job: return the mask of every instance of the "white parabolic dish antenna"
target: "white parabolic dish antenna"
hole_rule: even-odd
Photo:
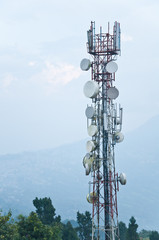
[[[115,87],[110,87],[107,91],[108,98],[112,99],[116,99],[119,95],[119,92],[117,88]]]
[[[84,58],[81,62],[80,64],[80,68],[84,71],[88,71],[90,69],[91,65],[91,63],[89,59]]]
[[[95,141],[87,141],[86,148],[88,152],[91,152],[95,149],[96,145],[94,142]]]
[[[119,143],[123,141],[124,139],[124,135],[120,132],[119,132],[115,134],[115,139],[117,143]]]
[[[107,63],[106,67],[106,71],[110,73],[114,73],[118,70],[118,66],[115,62],[111,61]]]
[[[95,98],[97,95],[99,91],[99,86],[97,82],[93,81],[87,81],[84,86],[83,92],[84,90],[84,95],[89,98]]]
[[[88,135],[92,137],[95,135],[96,135],[96,134],[98,131],[98,127],[95,125],[90,125],[87,130],[88,131]]]
[[[125,185],[127,181],[126,178],[126,174],[125,173],[121,173],[120,176],[120,183],[123,185]]]
[[[95,110],[92,106],[88,106],[86,109],[85,114],[88,119],[94,118],[93,117],[95,114]]]

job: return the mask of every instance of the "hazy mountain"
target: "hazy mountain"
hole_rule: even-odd
[[[91,211],[91,205],[87,203],[86,198],[88,190],[88,182],[91,178],[84,175],[84,169],[82,165],[82,159],[85,153],[85,139],[83,141],[53,149],[34,152],[27,152],[11,155],[0,155],[0,207],[6,212],[10,207],[15,215],[20,213],[27,214],[34,209],[32,201],[35,197],[51,197],[53,204],[56,209],[56,213],[61,215],[63,219],[75,219],[77,211],[83,212],[87,210]],[[127,223],[132,214],[136,218],[140,228],[153,229],[159,230],[158,223],[159,216],[158,205],[159,193],[158,189],[159,181],[159,163],[158,158],[159,154],[158,141],[159,125],[158,127],[159,115],[138,129],[126,135],[124,142],[117,145],[115,149],[116,155],[116,166],[118,172],[126,172],[128,181],[126,186],[120,186],[120,191],[118,195],[119,219]]]
[[[142,228],[153,229],[159,229],[158,221],[159,217],[158,205],[159,193],[158,187],[159,183],[159,143],[158,139],[159,129],[159,116],[152,119],[141,127],[130,133],[126,136],[124,142],[119,146],[118,144],[116,151],[116,157],[120,161],[116,161],[118,168],[122,171],[126,172],[128,181],[126,187],[120,187],[121,191],[118,195],[119,197],[119,216],[124,219],[128,221],[129,215],[134,215]]]
[[[0,200],[0,208],[4,209],[11,208],[14,213],[22,213],[27,214],[34,209],[32,201],[35,197],[43,197],[47,196],[52,198],[53,204],[57,210],[56,212],[61,215],[63,219],[68,218],[75,218],[77,210],[83,211],[88,208],[90,211],[90,206],[85,200],[87,191],[88,191],[87,179],[84,174],[84,170],[82,164],[82,159],[85,153],[85,146],[84,142],[79,142],[72,145],[68,145],[55,149],[36,152],[26,152],[18,154],[0,156],[0,180],[1,184],[0,191],[1,195]]]

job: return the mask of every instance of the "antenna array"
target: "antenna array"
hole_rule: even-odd
[[[103,33],[101,26],[99,35],[95,33],[95,22],[91,22],[90,28],[87,32],[88,41],[87,44],[87,50],[93,59],[92,61],[86,58],[81,61],[80,66],[83,71],[87,71],[91,68],[91,80],[86,82],[84,86],[84,95],[92,100],[92,104],[88,105],[85,112],[87,119],[87,131],[91,139],[86,144],[87,153],[83,159],[83,167],[84,165],[86,175],[91,175],[91,180],[89,183],[89,192],[87,196],[87,201],[92,204],[92,240],[98,239],[112,240],[119,239],[118,220],[117,197],[117,192],[119,189],[119,181],[122,185],[126,185],[126,175],[122,172],[119,177],[115,170],[115,163],[114,146],[118,143],[122,142],[124,138],[123,134],[121,133],[122,125],[122,120],[123,110],[120,105],[115,104],[114,100],[118,97],[119,93],[118,89],[114,86],[115,80],[115,74],[118,69],[118,66],[116,62],[118,54],[120,56],[120,24],[117,22],[114,23],[113,32],[112,36],[109,32],[109,24],[108,27],[108,33]]]

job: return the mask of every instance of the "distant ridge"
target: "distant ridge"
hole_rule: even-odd
[[[91,205],[87,203],[86,198],[88,187],[89,177],[85,176],[84,169],[82,165],[82,159],[86,152],[85,147],[86,140],[70,144],[53,149],[44,150],[33,152],[25,152],[17,154],[0,155],[0,207],[5,213],[8,209],[12,209],[14,215],[22,214],[26,215],[34,209],[32,201],[35,197],[51,197],[53,204],[56,209],[56,215],[60,214],[63,219],[76,219],[76,215],[77,211],[83,212],[87,210],[91,212]],[[159,193],[158,189],[159,181],[159,143],[158,139],[159,133],[159,116],[156,116],[139,128],[126,135],[123,143],[117,145],[115,149],[115,158],[118,172],[125,172],[127,176],[127,186],[120,186],[120,190],[118,194],[118,199],[119,219],[127,223],[132,214],[136,218],[140,228],[154,230],[159,230],[158,222],[159,216],[158,205]]]

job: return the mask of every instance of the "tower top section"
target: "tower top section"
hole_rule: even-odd
[[[100,33],[98,34],[95,33],[95,22],[91,22],[91,24],[90,28],[87,32],[87,50],[89,54],[94,55],[119,55],[121,54],[120,43],[120,33],[121,35],[120,26],[120,22],[119,24],[116,20],[114,23],[113,29],[113,33],[111,35],[109,32],[109,23],[108,26],[108,33],[103,33],[102,31],[102,27],[100,27]]]

